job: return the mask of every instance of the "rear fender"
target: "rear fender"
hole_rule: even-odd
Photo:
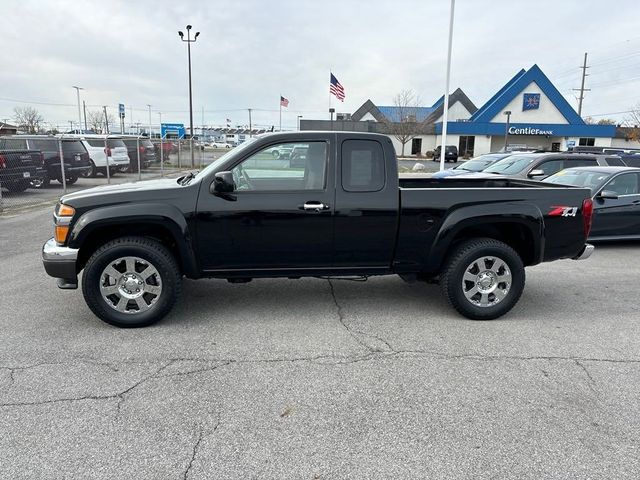
[[[516,224],[525,228],[533,244],[525,247],[533,249],[532,264],[541,263],[544,250],[544,222],[542,213],[536,205],[518,202],[516,203],[498,203],[467,206],[456,209],[447,215],[436,236],[425,262],[425,270],[429,272],[438,272],[453,242],[459,240],[458,234],[465,229],[472,228],[481,232],[483,227],[487,227],[487,231],[499,231],[501,226]]]

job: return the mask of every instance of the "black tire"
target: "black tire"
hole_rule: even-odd
[[[30,185],[30,181],[28,180],[22,180],[14,182],[8,183],[4,185],[7,189],[8,191],[16,193],[24,192]]]
[[[502,242],[488,238],[478,238],[463,242],[457,246],[447,258],[440,276],[440,285],[444,295],[452,306],[462,315],[472,320],[491,320],[499,317],[510,311],[517,303],[523,291],[525,283],[525,269],[521,258],[511,247]],[[507,292],[502,299],[484,306],[479,306],[474,302],[480,302],[483,297],[481,292],[476,293],[474,301],[466,296],[472,294],[474,288],[481,288],[479,282],[465,281],[463,286],[463,279],[465,274],[474,261],[479,261],[483,257],[489,257],[502,260],[509,269],[502,269],[502,275],[510,273],[511,279],[510,286],[506,289],[507,283],[498,280],[508,278],[495,275],[488,280],[495,285],[494,291]],[[498,297],[492,292],[487,294],[486,298],[490,300],[493,294],[494,301]],[[489,259],[489,265],[485,264],[484,268],[494,268]],[[470,274],[475,275],[475,271]]]
[[[68,185],[72,185],[77,182],[78,178],[78,176],[74,175],[72,175],[67,178],[66,179],[66,184]]]
[[[123,237],[111,241],[101,247],[92,254],[85,266],[82,281],[83,295],[87,304],[94,314],[107,323],[122,328],[134,328],[148,326],[157,322],[165,316],[173,307],[180,295],[182,286],[182,275],[175,259],[168,249],[156,240],[142,237]],[[144,260],[156,269],[160,276],[162,288],[157,300],[146,311],[138,313],[127,313],[118,311],[107,303],[100,290],[101,277],[104,269],[119,258],[128,256],[137,257]]]
[[[98,170],[93,160],[90,160],[91,168],[87,174],[85,175],[88,177],[93,178],[97,177],[98,171]]]

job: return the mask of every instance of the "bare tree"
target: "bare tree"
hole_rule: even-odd
[[[40,133],[44,120],[42,116],[34,107],[26,106],[28,107],[14,107],[14,118],[18,127],[30,134]]]
[[[402,144],[401,157],[405,155],[405,145],[423,131],[423,122],[418,121],[417,114],[420,103],[420,99],[411,89],[404,89],[393,98],[395,112],[392,118],[386,118],[385,123],[386,131],[397,139]]]
[[[638,104],[633,108],[632,108],[624,123],[629,130],[629,140],[640,141],[640,104]]]
[[[107,129],[105,125],[105,119],[103,111],[97,110],[87,111],[87,121],[88,127],[92,130],[97,133],[106,133]],[[111,114],[107,114],[107,119],[110,124],[115,123],[115,117]]]

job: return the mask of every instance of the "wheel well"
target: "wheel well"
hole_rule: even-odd
[[[181,256],[177,247],[176,242],[170,230],[162,225],[154,223],[139,223],[133,224],[125,223],[118,225],[106,225],[98,227],[91,231],[82,243],[78,253],[77,270],[83,269],[90,256],[101,246],[114,239],[126,236],[137,236],[151,238],[155,239],[168,248],[170,252],[175,252],[175,257],[181,271],[184,271]]]
[[[535,256],[535,248],[533,236],[530,230],[522,224],[505,222],[495,224],[466,227],[459,231],[454,238],[451,247],[465,240],[472,238],[491,238],[502,242],[508,245],[516,251],[522,260],[525,266],[536,263]]]

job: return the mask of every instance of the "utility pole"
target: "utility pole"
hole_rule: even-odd
[[[250,108],[248,109],[249,119],[249,136],[251,139],[252,135],[252,122],[251,113],[252,109]]]
[[[578,99],[578,114],[581,118],[582,107],[584,96],[584,91],[589,91],[592,89],[585,89],[585,81],[587,74],[586,72],[589,67],[587,65],[587,52],[585,52],[584,57],[584,62],[582,67],[579,67],[583,70],[582,75],[581,85],[580,89],[572,89],[575,91],[579,91],[580,95]]]
[[[83,101],[83,108],[84,118],[85,134],[87,130],[88,131],[87,125],[86,110],[86,104],[84,100]]]
[[[80,103],[80,98],[79,91],[84,89],[82,87],[74,86],[72,88],[76,89],[77,94],[77,98],[78,118],[78,129],[81,130],[82,126],[81,110]]]
[[[107,112],[107,107],[105,106],[103,106],[103,110],[104,114],[106,129],[106,133],[109,134],[109,128]]]

